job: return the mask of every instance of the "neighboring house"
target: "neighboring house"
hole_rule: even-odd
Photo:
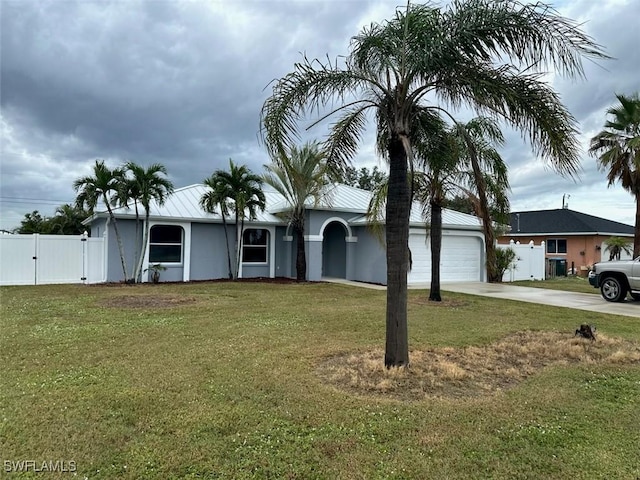
[[[551,277],[571,273],[585,276],[590,266],[599,261],[609,261],[609,256],[605,252],[607,239],[613,236],[629,238],[629,242],[633,244],[634,230],[632,226],[563,208],[564,209],[512,212],[510,218],[510,231],[497,239],[499,244],[508,244],[510,240],[524,244],[532,241],[538,246],[541,241],[545,242],[547,265],[547,277]]]
[[[371,229],[365,215],[372,192],[344,185],[332,185],[317,206],[309,204],[305,222],[307,266],[307,279],[313,281],[331,277],[374,283],[386,284],[386,255],[384,246]],[[221,215],[205,213],[198,202],[207,189],[202,184],[176,189],[163,206],[151,205],[149,242],[143,268],[159,263],[168,269],[161,272],[161,281],[183,281],[227,278],[228,270],[225,237]],[[295,237],[283,217],[289,206],[281,195],[265,186],[266,210],[254,220],[245,222],[245,227],[239,277],[295,277]],[[441,272],[441,282],[472,281],[486,281],[484,239],[478,217],[444,209]],[[408,279],[409,283],[430,282],[430,249],[426,225],[420,214],[420,206],[415,204],[411,214],[409,246],[411,250],[413,267]],[[115,235],[105,212],[95,214],[84,222],[91,227],[91,237],[107,236],[107,281],[122,281],[122,274]],[[133,266],[135,226],[134,208],[114,210],[125,247],[127,264]],[[235,228],[231,217],[228,221],[231,249],[235,241]]]

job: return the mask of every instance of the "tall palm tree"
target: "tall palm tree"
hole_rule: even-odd
[[[233,209],[236,229],[235,248],[236,261],[232,275],[234,279],[238,278],[242,249],[242,238],[244,231],[244,223],[247,218],[254,220],[258,209],[264,212],[266,200],[261,188],[263,181],[261,177],[255,174],[245,165],[236,165],[230,158],[229,163],[229,170],[216,170],[211,178],[212,180],[214,196],[210,203],[205,197],[201,198],[201,205],[206,211],[207,206],[218,204],[224,209]]]
[[[378,136],[387,135],[383,152],[390,164],[386,209],[387,293],[385,363],[387,367],[408,365],[407,286],[409,217],[411,194],[407,178],[409,161],[412,157],[416,120],[420,107],[441,110],[446,107],[470,106],[478,112],[497,116],[529,137],[536,153],[560,171],[571,175],[578,170],[576,122],[541,75],[541,70],[551,65],[560,73],[570,76],[583,76],[582,56],[603,57],[600,48],[571,21],[560,16],[550,7],[541,3],[525,4],[515,1],[455,0],[442,9],[429,5],[408,5],[388,21],[368,27],[351,40],[351,53],[341,62],[304,59],[295,65],[293,72],[274,82],[272,94],[264,103],[261,113],[261,132],[266,145],[274,155],[292,145],[298,137],[298,121],[304,119],[306,112],[320,111],[331,104],[331,111],[318,121],[337,113],[341,115],[332,126],[327,142],[328,162],[342,170],[356,152],[366,126],[369,111],[374,110]]]
[[[137,202],[145,209],[144,229],[142,243],[134,275],[134,281],[139,281],[141,275],[144,258],[149,237],[150,227],[149,220],[152,200],[159,206],[162,206],[166,200],[173,192],[174,188],[172,182],[166,178],[167,172],[165,165],[157,163],[151,165],[145,168],[133,162],[127,162],[125,165],[126,172],[130,177],[130,191],[135,195],[133,198],[136,204],[136,213],[137,211]]]
[[[92,214],[100,201],[105,205],[109,216],[109,220],[114,229],[120,257],[124,281],[130,282],[127,269],[123,245],[117,222],[112,209],[112,203],[119,187],[119,182],[123,175],[122,168],[111,169],[105,165],[104,160],[96,160],[93,169],[93,175],[82,177],[74,181],[73,188],[78,194],[76,198],[76,206],[81,209],[86,206],[87,210]]]
[[[310,200],[317,204],[328,181],[328,172],[325,160],[325,154],[319,148],[318,143],[306,143],[300,148],[292,147],[289,153],[280,155],[273,164],[264,166],[267,171],[263,177],[264,181],[284,197],[291,209],[288,213],[288,218],[297,238],[296,249],[296,278],[298,282],[306,280],[306,263],[304,238],[305,224],[306,201]]]
[[[636,212],[633,253],[634,258],[640,255],[640,95],[636,93],[630,96],[616,94],[619,104],[608,109],[607,114],[612,117],[606,121],[603,130],[591,139],[589,152],[593,155],[598,157],[599,168],[603,171],[607,171],[607,178],[609,187],[619,181],[624,189],[634,195],[636,203]]]
[[[200,199],[200,205],[206,212],[214,214],[216,211],[216,207],[220,206],[221,215],[224,229],[227,253],[228,267],[228,279],[234,279],[231,258],[231,253],[229,241],[227,218],[229,214],[229,195],[232,193],[227,194],[227,189],[224,183],[220,181],[220,177],[215,173],[202,182],[208,189]]]
[[[496,147],[504,143],[504,138],[496,122],[488,117],[476,117],[465,124],[456,123],[453,132],[460,146],[460,159],[470,172],[467,176],[467,196],[472,199],[476,215],[481,218],[485,242],[485,248],[487,275],[488,282],[500,282],[502,278],[498,268],[496,253],[496,238],[494,226],[494,221],[505,223],[509,212],[509,203],[507,193],[509,189],[509,185],[506,166]],[[492,211],[498,214],[498,218],[491,218]]]

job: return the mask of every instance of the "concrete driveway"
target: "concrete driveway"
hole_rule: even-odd
[[[469,282],[467,283],[443,284],[441,290],[498,298],[534,303],[571,308],[606,314],[612,314],[636,317],[640,317],[640,303],[628,300],[620,303],[607,302],[599,294],[576,293],[556,290],[516,286],[508,284],[496,284],[477,282]],[[424,285],[420,288],[428,288],[428,285]]]
[[[594,289],[594,294],[578,293],[547,289],[516,286],[508,284],[497,284],[478,282],[468,282],[464,283],[442,283],[441,290],[446,291],[513,300],[555,306],[571,308],[605,314],[612,314],[636,317],[640,317],[640,303],[628,300],[621,303],[613,303],[605,301]],[[381,290],[387,289],[384,286],[331,278],[322,278],[325,281]],[[430,283],[409,285],[408,289],[429,289]]]

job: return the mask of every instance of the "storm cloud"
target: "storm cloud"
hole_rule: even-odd
[[[0,3],[0,124],[2,131],[0,197],[0,228],[14,228],[26,212],[36,209],[49,216],[57,204],[73,201],[72,180],[88,173],[94,159],[101,158],[114,165],[130,160],[145,165],[156,161],[165,164],[176,187],[199,183],[215,169],[226,167],[229,157],[257,171],[270,160],[259,140],[259,110],[270,92],[269,83],[291,71],[303,54],[311,58],[335,58],[348,52],[349,39],[365,25],[392,17],[397,1],[270,1],[266,2],[196,1],[4,1]],[[615,102],[614,93],[631,93],[640,90],[640,35],[636,24],[640,14],[640,2],[567,0],[556,5],[561,13],[584,23],[583,28],[616,59],[585,64],[586,80],[573,82],[554,77],[552,81],[580,125],[585,151],[589,138],[603,126],[606,109]],[[583,153],[583,171],[579,181],[562,178],[535,158],[518,133],[507,132],[508,141],[501,153],[510,166],[513,210],[560,207],[562,194],[571,194],[569,208],[630,223],[634,222],[634,199],[619,188],[607,189],[604,174],[597,170],[595,160]],[[379,165],[369,133],[356,160],[358,165]],[[321,137],[325,132],[318,127],[310,134]]]

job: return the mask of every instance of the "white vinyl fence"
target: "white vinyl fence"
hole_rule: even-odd
[[[510,248],[514,250],[516,254],[516,258],[511,267],[504,273],[502,282],[510,282],[524,280],[545,280],[545,243],[541,241],[541,244],[536,246],[533,241],[523,245],[518,242],[511,240],[509,245],[497,245],[498,248],[506,249]]]
[[[48,235],[34,234],[32,235],[0,235],[0,285],[27,285],[81,283],[97,283],[104,282],[106,278],[105,263],[105,238],[89,238],[83,235]]]

